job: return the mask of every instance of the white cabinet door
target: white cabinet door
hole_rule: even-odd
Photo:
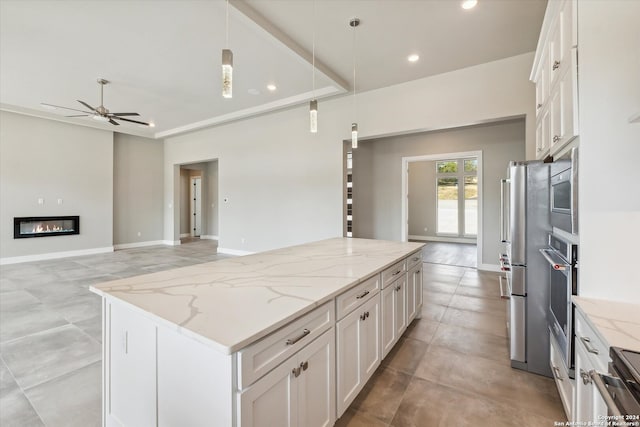
[[[148,320],[142,316],[117,304],[106,303],[108,322],[108,353],[107,381],[108,379],[106,402],[106,426],[134,426],[139,427],[156,426],[156,327]],[[135,377],[135,381],[130,380]]]
[[[551,95],[550,102],[550,147],[552,153],[560,143],[563,134],[562,127],[562,99],[560,90],[554,90]]]
[[[298,425],[309,427],[331,427],[335,421],[335,333],[333,328],[308,346],[301,350],[298,355],[298,365],[302,370],[297,380],[298,384]]]
[[[415,319],[422,304],[422,265],[417,265],[411,269],[408,273],[407,296],[407,325],[414,319]]]
[[[240,418],[239,423],[240,427],[270,427],[274,426],[295,427],[296,423],[294,408],[298,405],[293,372],[298,366],[296,358],[292,357],[277,368],[273,370],[240,395]]]
[[[590,359],[589,355],[580,341],[576,339],[575,352],[576,391],[575,408],[575,421],[583,422],[587,423],[606,419],[607,411],[607,407],[602,397],[589,376],[589,371],[595,369],[595,365]]]
[[[407,317],[406,313],[407,295],[407,284],[406,275],[392,284],[395,292],[395,309],[394,313],[395,323],[395,329],[396,341],[403,334],[407,327]]]
[[[382,354],[383,359],[393,347],[396,341],[395,326],[395,306],[396,292],[393,286],[389,286],[381,292],[381,332]]]
[[[379,365],[381,361],[380,352],[380,303],[378,298],[373,298],[363,306],[362,311],[366,318],[360,322],[362,331],[361,336],[360,351],[362,371],[362,385],[367,382]]]
[[[337,339],[337,417],[341,416],[362,389],[367,381],[380,364],[380,301],[377,295],[371,298],[360,307],[337,323],[336,329]]]

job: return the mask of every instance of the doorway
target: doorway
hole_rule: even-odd
[[[402,157],[402,236],[404,241],[414,240],[428,243],[423,252],[424,259],[439,264],[450,264],[476,268],[482,261],[482,151],[473,151],[408,157]]]

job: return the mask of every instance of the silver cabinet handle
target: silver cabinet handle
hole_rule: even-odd
[[[560,136],[556,135],[554,135],[553,140],[554,143],[559,141],[561,138]]]
[[[581,340],[589,353],[596,354],[596,355],[599,354],[599,350],[591,345],[591,342],[589,337],[580,337]]]
[[[300,375],[301,371],[301,368],[299,367],[297,367],[292,369],[292,373],[296,378]]]
[[[505,285],[504,279],[505,280],[504,276],[499,276],[499,280],[500,294],[501,299],[510,299],[510,294],[507,289],[508,285],[508,283]]]
[[[580,375],[582,379],[584,385],[587,385],[592,382],[589,373],[584,370],[585,369],[580,369]]]
[[[565,262],[562,258],[558,256],[554,250],[550,249],[539,249],[539,251],[547,261],[554,270],[560,271],[564,271],[571,267],[570,265]]]
[[[292,345],[296,343],[309,334],[310,334],[310,330],[305,328],[302,333],[301,335],[292,339],[287,339],[286,341],[286,345]]]
[[[391,275],[394,276],[395,276],[401,273],[402,271],[403,270],[400,270],[396,271],[396,272]]]
[[[397,291],[400,291],[402,287],[403,286],[399,285],[395,287],[396,292]]]
[[[565,379],[561,376],[559,368],[555,366],[552,366],[552,368],[554,372],[555,378],[560,381],[562,381]]]
[[[594,370],[590,370],[588,374],[605,402],[610,414],[614,416],[621,417],[623,416],[615,401],[610,392],[605,382],[614,381],[618,378],[613,378],[603,374],[601,374]]]
[[[359,295],[356,296],[356,299],[360,299],[363,298],[370,293],[367,289],[366,291],[365,291]]]
[[[307,370],[309,365],[308,362],[309,361],[305,361],[300,364],[300,368],[302,368],[302,371],[306,371]]]
[[[362,321],[366,320],[369,316],[370,315],[369,311],[367,311],[365,312],[359,316]]]
[[[560,61],[556,61],[558,60],[554,61],[552,68],[553,71],[554,69],[554,71],[560,67]]]
[[[414,256],[413,261],[417,261],[421,258],[418,257],[415,257]]]

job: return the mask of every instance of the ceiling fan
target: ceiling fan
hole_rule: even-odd
[[[110,82],[105,79],[100,78],[96,80],[100,86],[100,105],[95,108],[83,101],[76,100],[91,111],[86,111],[45,103],[41,103],[41,105],[51,108],[60,108],[85,113],[85,114],[65,116],[68,117],[88,117],[90,116],[97,121],[108,122],[114,125],[121,125],[116,121],[124,121],[138,124],[153,127],[153,124],[143,122],[126,118],[123,116],[139,116],[139,113],[111,113],[105,106],[104,108],[103,95],[104,86]]]

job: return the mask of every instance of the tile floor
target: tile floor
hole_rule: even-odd
[[[495,274],[479,272],[472,268],[424,263],[424,306],[421,319],[414,321],[351,407],[339,421],[336,426],[425,426],[553,426],[554,420],[563,420],[564,416],[555,385],[551,379],[511,369],[509,365],[505,325],[505,306],[500,299]],[[100,422],[100,375],[101,345],[100,299],[87,290],[90,284],[113,279],[219,259],[224,256],[215,254],[215,242],[200,241],[175,247],[159,247],[124,250],[106,254],[0,267],[0,426],[98,426]]]

